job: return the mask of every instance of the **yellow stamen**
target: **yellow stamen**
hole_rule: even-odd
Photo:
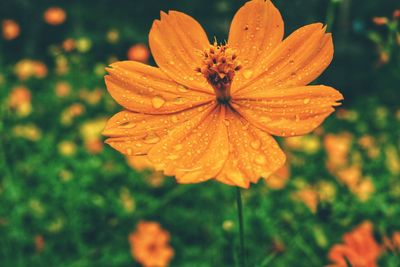
[[[218,45],[216,41],[214,44],[204,51],[203,54],[204,58],[201,67],[196,68],[196,71],[200,72],[207,80],[209,84],[213,87],[217,97],[218,101],[225,104],[229,102],[230,98],[230,90],[233,78],[234,78],[235,72],[241,69],[240,62],[237,61],[237,56],[235,53],[227,44],[223,45]]]

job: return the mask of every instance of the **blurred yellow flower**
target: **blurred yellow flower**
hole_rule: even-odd
[[[137,44],[130,47],[127,52],[127,57],[129,60],[138,61],[143,63],[147,63],[149,59],[150,55],[150,52],[147,46],[143,44]]]
[[[375,187],[373,183],[371,178],[364,178],[353,190],[354,194],[363,202],[368,200],[372,194],[373,193],[375,192]]]
[[[62,8],[58,7],[51,7],[45,10],[43,17],[45,22],[49,24],[54,26],[62,24],[66,19],[66,14],[64,10]]]
[[[42,62],[34,60],[28,59],[22,59],[15,64],[14,70],[17,76],[20,80],[25,80],[31,77],[42,78],[43,78],[47,75],[48,71],[47,66]]]
[[[79,52],[84,53],[90,50],[92,46],[92,42],[89,38],[85,37],[80,37],[82,38],[77,39],[75,44],[76,46],[76,48]]]
[[[95,105],[99,103],[102,98],[104,94],[102,93],[105,92],[101,89],[97,88],[93,90],[89,90],[83,89],[79,91],[79,97],[87,103],[91,105]]]
[[[324,201],[333,202],[336,196],[336,187],[333,183],[325,181],[322,181],[317,184],[317,189],[319,197],[318,198],[322,201]]]
[[[161,228],[160,224],[156,222],[148,222],[142,221],[138,223],[135,231],[129,235],[129,242],[131,246],[131,253],[134,259],[145,267],[165,267],[169,265],[169,263],[174,255],[174,250],[169,244],[170,236],[168,232]]]
[[[107,119],[105,118],[98,118],[96,119],[84,122],[80,127],[80,133],[84,142],[85,148],[91,153],[98,153],[102,151],[103,147],[103,143],[101,140],[101,133],[105,126]]]
[[[124,209],[127,213],[131,213],[134,212],[136,204],[135,205],[135,201],[132,196],[128,188],[124,187],[123,187],[120,193],[120,197],[119,195],[120,201]]]
[[[76,153],[77,149],[77,147],[75,143],[71,141],[63,141],[58,144],[58,150],[61,155],[66,156],[72,156]]]
[[[118,42],[120,35],[119,37],[119,32],[117,30],[113,29],[107,32],[106,38],[109,43],[114,44]]]
[[[38,141],[42,136],[42,132],[36,125],[32,124],[26,124],[24,125],[17,125],[12,128],[12,134],[13,132],[14,136],[19,137],[32,141]]]
[[[20,33],[20,29],[19,25],[16,21],[9,19],[7,19],[2,21],[2,30],[3,38],[6,40],[12,40],[18,37]]]
[[[289,148],[307,153],[308,154],[313,154],[319,151],[321,146],[318,136],[311,134],[303,136],[301,136],[289,137],[284,139],[285,145]]]
[[[386,160],[385,162],[387,167],[391,174],[396,175],[400,174],[400,159],[399,150],[398,146],[397,148],[393,145],[387,145],[385,149],[385,154]]]

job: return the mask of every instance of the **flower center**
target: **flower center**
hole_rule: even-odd
[[[214,44],[209,46],[209,48],[203,51],[203,57],[202,66],[195,69],[206,78],[208,82],[214,89],[217,98],[220,103],[227,104],[230,99],[230,90],[233,78],[234,78],[235,72],[241,69],[241,66],[234,51],[227,44],[223,45],[218,45],[216,41]]]

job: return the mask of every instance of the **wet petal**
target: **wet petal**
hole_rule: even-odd
[[[250,94],[245,98],[238,98],[233,101],[232,106],[250,122],[260,128],[274,135],[281,136],[289,136],[300,135],[308,133],[320,125],[326,117],[334,111],[334,106],[340,105],[337,101],[342,100],[343,96],[336,90],[331,87],[320,85],[308,86],[288,88],[284,89],[278,88]]]
[[[225,183],[242,187],[248,188],[251,182],[256,183],[260,177],[266,178],[282,167],[285,161],[285,156],[275,140],[267,133],[260,130],[252,125],[236,113],[229,111],[226,116],[225,125],[227,126],[230,146],[228,159],[225,164],[221,172],[217,175],[216,179]]]
[[[174,175],[179,183],[196,183],[204,181],[214,177],[222,168],[228,156],[228,138],[225,126],[222,122],[225,116],[225,107],[218,105],[214,109],[203,112],[202,115],[187,121],[169,133],[168,136],[150,150],[148,157],[158,170],[163,170],[166,175]]]
[[[196,67],[201,67],[202,59],[202,52],[210,45],[206,34],[198,22],[186,14],[170,10],[168,14],[161,12],[161,20],[154,21],[149,36],[150,49],[157,64],[168,76],[177,82],[186,86],[207,92],[213,93],[213,90],[201,73],[195,71]]]
[[[190,89],[173,81],[159,69],[138,62],[130,61],[123,61],[112,64],[111,68],[107,68],[109,75],[105,76],[105,81],[109,92],[114,99],[122,106],[132,111],[153,114],[163,114],[181,111],[188,108],[210,101],[213,97],[212,95]]]
[[[271,53],[266,57],[262,59],[259,65],[263,70],[261,74],[252,76],[247,84],[236,92],[237,95],[244,96],[249,92],[256,90],[263,91],[275,87],[280,87],[303,86],[308,84],[319,76],[331,62],[333,55],[333,47],[332,38],[330,33],[326,34],[325,29],[321,23],[315,23],[303,27],[297,30],[287,38]]]
[[[193,108],[177,113],[161,115],[153,115],[138,113],[127,111],[122,111],[113,116],[108,122],[102,134],[109,137],[106,142],[115,149],[128,156],[135,156],[146,155],[152,147],[159,143],[165,138],[167,138],[168,133],[180,125],[196,119],[198,117],[204,116],[203,113],[208,112],[215,107],[215,103],[211,103],[194,108]]]
[[[258,67],[261,59],[266,57],[282,40],[284,33],[284,24],[279,10],[274,6],[270,0],[254,0],[246,3],[235,15],[232,22],[229,34],[228,44],[238,52],[238,60],[241,61],[243,68],[236,76],[234,86],[239,87],[246,82],[249,76],[256,76],[263,70]]]

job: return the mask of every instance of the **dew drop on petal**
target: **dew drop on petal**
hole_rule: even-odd
[[[133,122],[123,122],[125,123],[121,123],[118,127],[118,128],[125,129],[130,129],[136,127],[137,124]]]
[[[179,92],[185,93],[189,91],[187,87],[182,85],[178,85],[178,88],[177,88]]]
[[[264,155],[260,154],[256,156],[254,160],[255,163],[259,165],[263,165],[267,163],[266,157]]]
[[[144,143],[149,144],[154,144],[160,141],[160,137],[158,135],[154,134],[148,134],[143,141]]]
[[[309,100],[311,99],[308,98],[304,99],[303,103],[306,104],[307,104],[311,101]]]
[[[126,151],[127,156],[128,155],[132,155],[133,151],[132,152],[132,148],[127,148]]]
[[[179,158],[179,156],[174,154],[171,154],[167,156],[167,159],[171,160],[175,160]]]
[[[247,79],[251,78],[252,74],[253,76],[253,71],[251,70],[244,70],[243,72],[243,76]]]
[[[250,144],[250,145],[253,149],[257,150],[259,149],[261,145],[261,142],[258,138],[257,140],[253,140]]]
[[[183,147],[183,145],[182,144],[178,144],[174,146],[174,149],[178,151],[182,149]]]
[[[177,123],[179,120],[177,116],[175,115],[174,114],[171,118],[171,120],[173,123]]]
[[[151,101],[152,101],[152,104],[154,108],[158,109],[162,107],[165,103],[165,101],[162,97],[158,96],[154,96],[156,97],[153,97]]]

